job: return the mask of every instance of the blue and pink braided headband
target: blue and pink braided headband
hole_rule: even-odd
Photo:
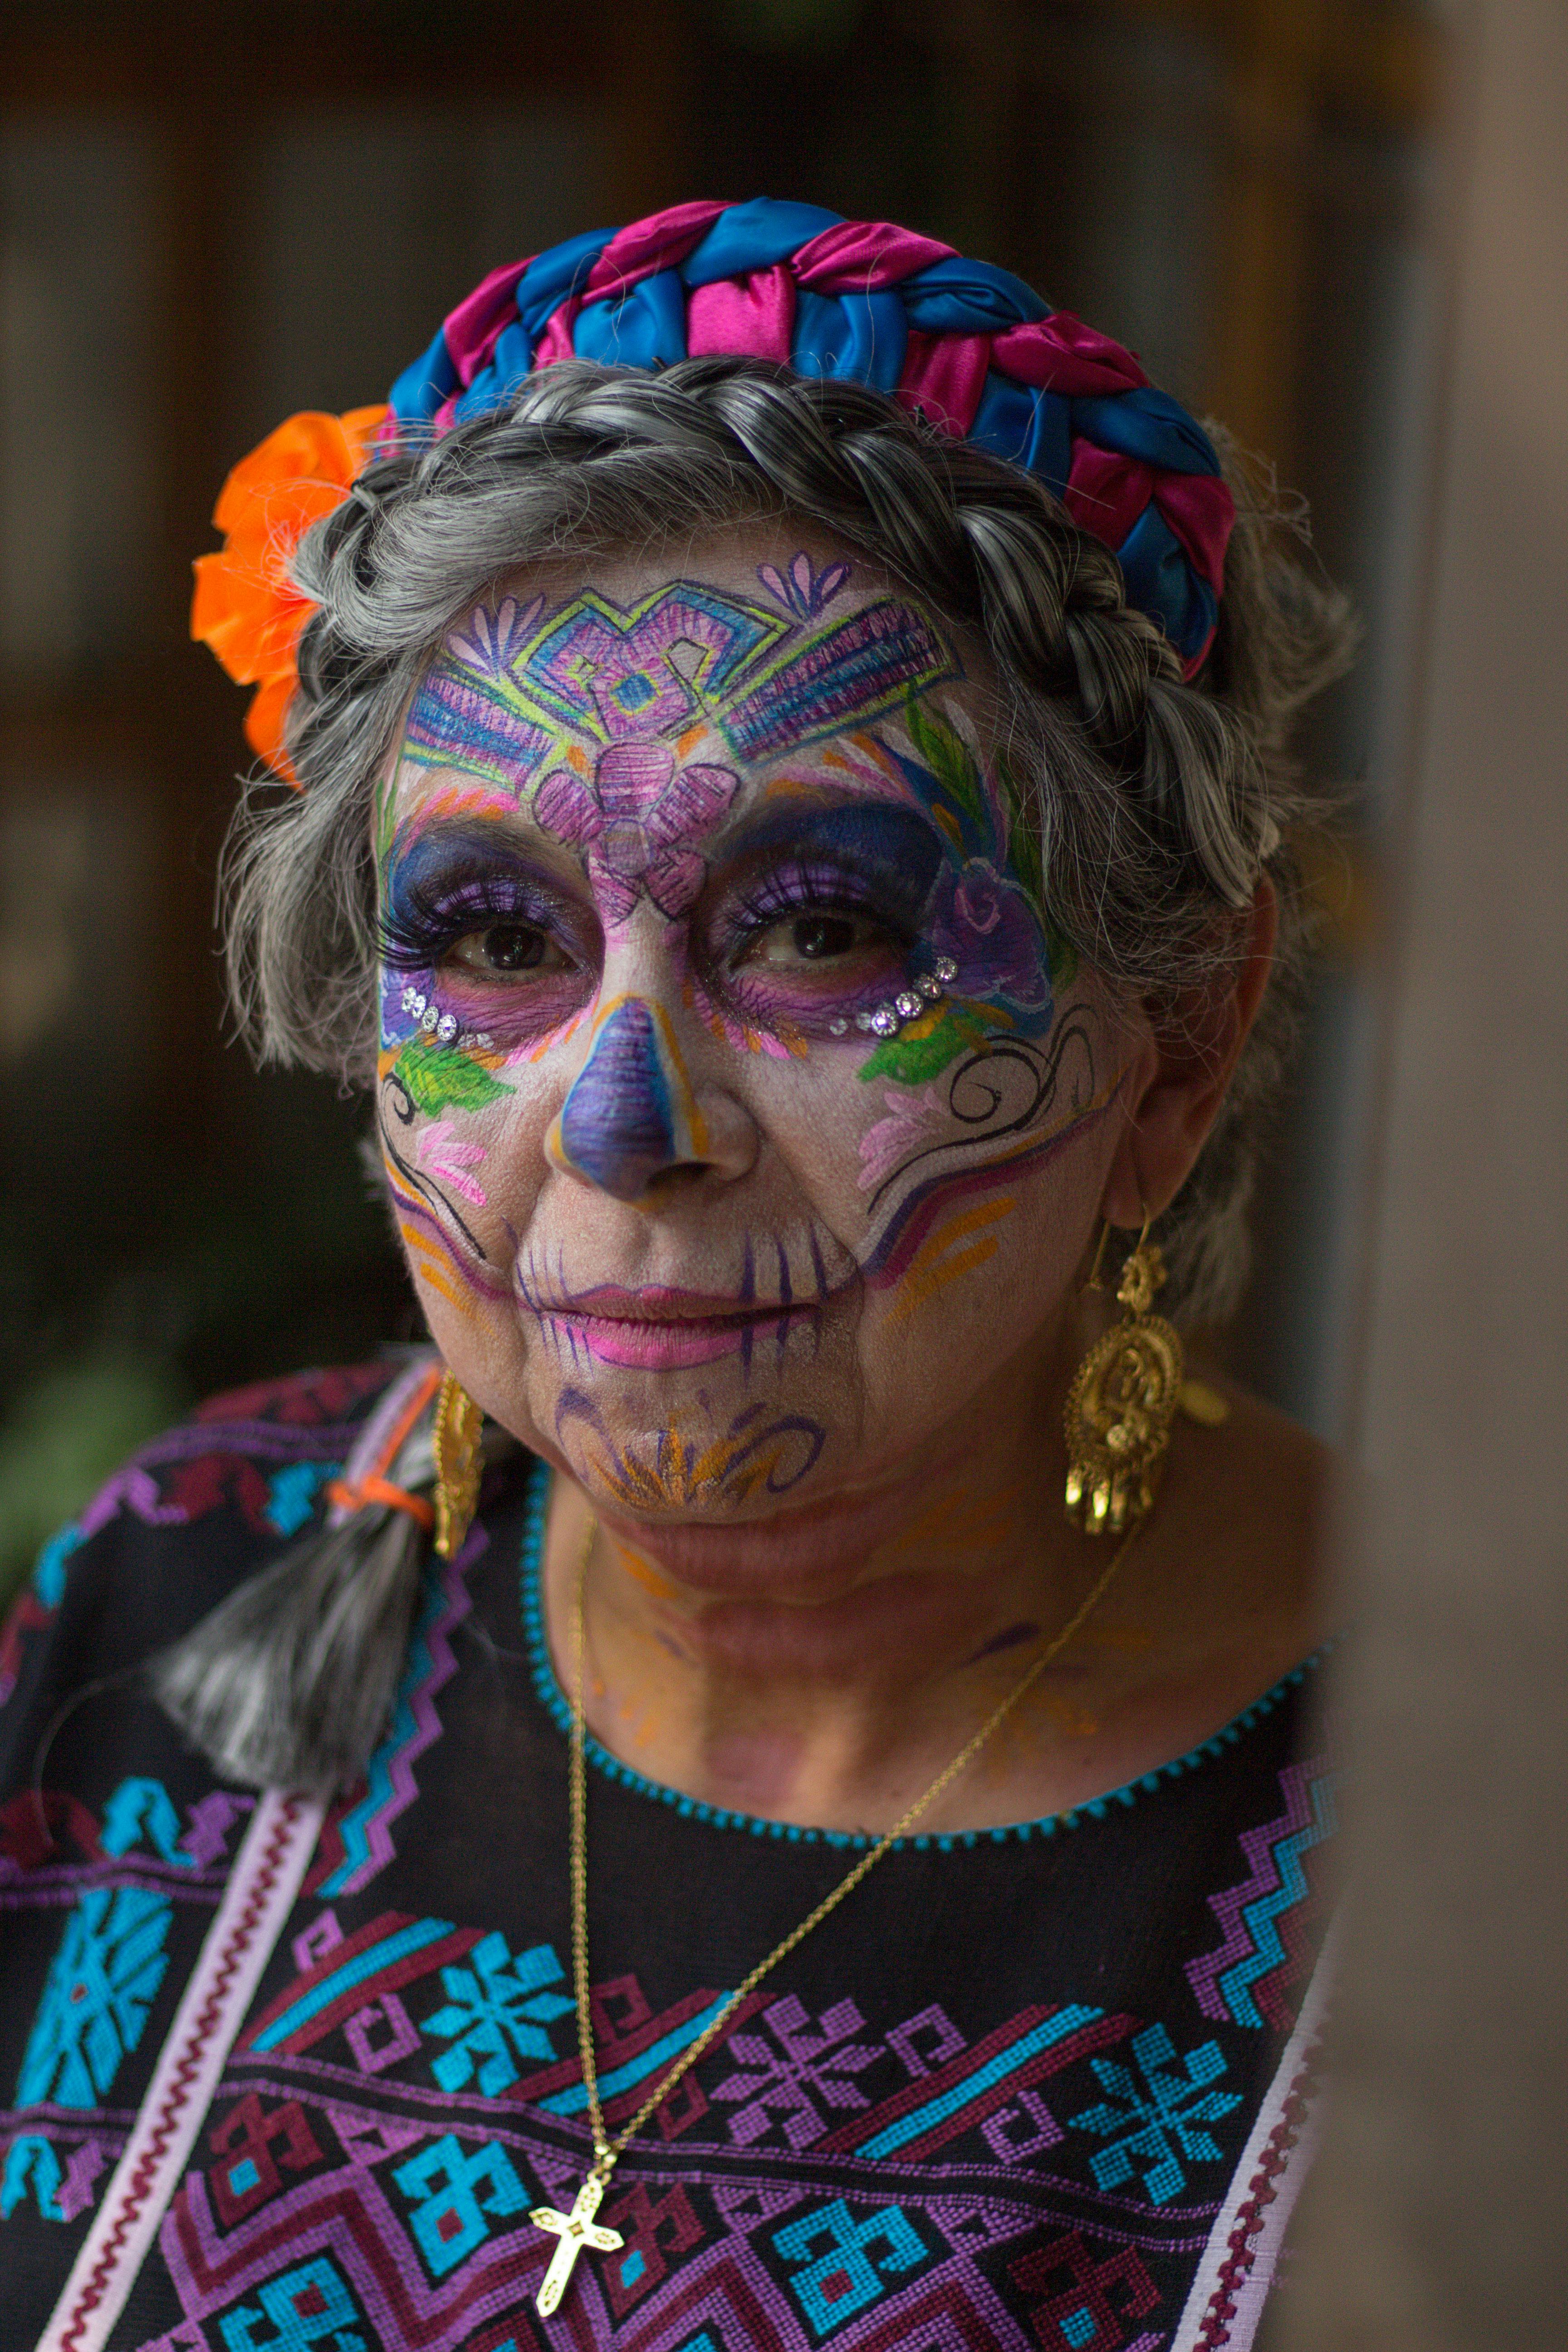
[[[1234,505],[1210,440],[1177,402],[1152,387],[1131,353],[1064,311],[1054,311],[1018,278],[893,224],[852,222],[808,204],[758,199],[739,205],[689,202],[614,232],[590,232],[490,274],[447,318],[427,351],[393,385],[389,402],[399,428],[435,429],[499,408],[531,371],[573,357],[648,369],[700,354],[749,354],[786,363],[805,377],[850,379],[889,393],[942,428],[1037,474],[1064,500],[1078,525],[1117,553],[1130,601],[1157,621],[1193,677],[1213,641]]]
[[[342,499],[371,455],[438,436],[460,420],[501,410],[531,372],[572,358],[649,369],[703,354],[751,355],[786,364],[806,378],[852,380],[889,393],[938,427],[1035,473],[1062,499],[1078,526],[1117,554],[1131,603],[1155,620],[1194,677],[1213,644],[1235,507],[1210,440],[1178,403],[1152,386],[1133,356],[1066,311],[1054,311],[1017,278],[892,224],[851,222],[806,204],[758,199],[744,204],[688,203],[613,232],[591,232],[492,273],[446,320],[428,350],[394,384],[387,407],[290,417],[231,473],[214,515],[226,546],[199,560],[192,625],[235,678],[258,687],[246,723],[251,745],[280,776],[293,780],[283,737],[300,635],[312,607],[289,578],[289,559],[300,534]]]

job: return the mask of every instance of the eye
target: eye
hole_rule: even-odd
[[[844,910],[809,910],[775,921],[752,935],[740,961],[742,965],[795,966],[826,963],[888,949],[893,944],[888,926],[869,915]]]
[[[526,973],[575,970],[574,960],[539,926],[513,920],[497,923],[465,935],[449,949],[444,961],[475,973]]]

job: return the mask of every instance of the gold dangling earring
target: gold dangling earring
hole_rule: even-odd
[[[435,1549],[441,1558],[451,1561],[461,1549],[477,1510],[483,1465],[481,1444],[483,1412],[447,1370],[437,1394],[432,1435],[437,1471]]]
[[[1152,1507],[1159,1472],[1182,1391],[1184,1360],[1181,1339],[1170,1322],[1150,1312],[1156,1292],[1166,1278],[1162,1251],[1147,1240],[1152,1220],[1145,1210],[1142,1234],[1123,1267],[1116,1296],[1125,1310],[1121,1322],[1105,1333],[1084,1358],[1068,1392],[1065,1419],[1068,1462],[1065,1498],[1068,1518],[1089,1534],[1121,1531],[1136,1524]],[[1087,1287],[1100,1289],[1100,1270],[1110,1229],[1104,1225]]]

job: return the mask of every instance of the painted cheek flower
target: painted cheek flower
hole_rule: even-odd
[[[1051,998],[1049,955],[1042,926],[1025,891],[984,859],[971,859],[960,869],[948,869],[938,881],[931,940],[934,949],[953,958],[960,969],[955,989],[967,996],[1003,998],[1026,1011],[1048,1007]]]
[[[872,1126],[861,1139],[859,1149],[861,1167],[858,1181],[860,1191],[872,1191],[940,1129],[945,1108],[934,1086],[928,1086],[912,1094],[886,1088],[882,1097],[889,1115]]]
[[[276,429],[229,473],[215,511],[214,525],[226,536],[223,550],[197,559],[190,634],[209,646],[231,678],[258,687],[246,719],[246,736],[253,750],[285,781],[296,782],[283,743],[284,715],[297,682],[296,655],[300,635],[314,606],[289,581],[286,566],[307,529],[340,504],[373,454],[374,438],[388,412],[384,404],[353,410],[340,417],[315,412],[300,412]]]

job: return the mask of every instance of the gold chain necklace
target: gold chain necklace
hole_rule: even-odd
[[[718,2037],[758,1984],[843,1902],[928,1808],[968,1766],[1042,1674],[1068,1645],[1107,1592],[1136,1536],[1137,1526],[1128,1531],[1089,1595],[977,1731],[898,1822],[865,1853],[833,1890],[747,1974],[612,2140],[607,2137],[600,2095],[589,2000],[584,1674],[584,1591],[587,1564],[597,1532],[597,1520],[591,1516],[576,1569],[574,1599],[574,1671],[570,1771],[571,1881],[573,1950],[577,2032],[595,2158],[568,2212],[542,2205],[531,2210],[531,2221],[558,2239],[536,2299],[538,2313],[547,2317],[559,2306],[580,2253],[617,2252],[625,2242],[620,2233],[595,2222],[612,2170],[626,2147]]]

